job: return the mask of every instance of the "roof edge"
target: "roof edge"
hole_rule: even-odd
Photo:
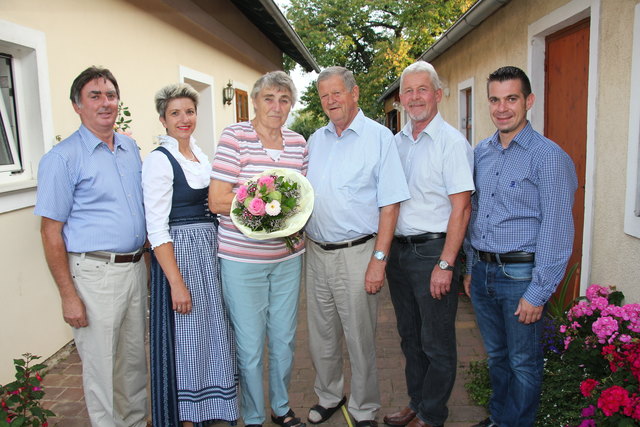
[[[303,42],[298,34],[293,28],[278,6],[277,6],[273,0],[259,0],[259,1],[291,41],[308,63],[309,67],[303,67],[308,71],[312,71],[320,72],[320,68],[319,66]]]

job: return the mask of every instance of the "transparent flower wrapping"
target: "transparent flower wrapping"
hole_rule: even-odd
[[[235,226],[247,237],[258,240],[264,240],[276,238],[288,237],[299,231],[303,228],[310,216],[313,209],[314,201],[314,193],[311,185],[307,178],[295,170],[275,168],[266,170],[261,173],[254,176],[250,181],[257,181],[260,177],[273,175],[282,177],[298,184],[300,195],[296,208],[296,212],[290,217],[286,219],[284,227],[270,232],[262,230],[257,232],[245,225],[237,214],[233,212],[238,204],[237,195],[233,198],[230,216]]]

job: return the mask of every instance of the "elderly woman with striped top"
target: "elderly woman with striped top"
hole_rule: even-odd
[[[297,91],[291,78],[282,71],[266,73],[255,84],[251,93],[255,114],[254,120],[230,125],[222,133],[213,162],[212,179],[209,192],[209,204],[211,211],[220,214],[219,241],[218,255],[221,261],[223,292],[235,333],[241,394],[241,414],[247,426],[260,426],[265,421],[263,387],[263,351],[266,337],[268,337],[269,363],[269,387],[272,422],[285,427],[304,427],[289,406],[288,388],[293,361],[303,247],[301,240],[292,251],[287,248],[283,239],[253,240],[242,234],[233,224],[229,216],[233,197],[239,186],[263,171],[274,168],[287,168],[306,174],[308,160],[306,142],[303,137],[283,126],[296,99]]]

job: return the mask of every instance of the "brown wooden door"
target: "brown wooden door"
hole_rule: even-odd
[[[545,76],[545,136],[559,144],[572,158],[576,167],[578,183],[573,210],[575,229],[573,252],[568,265],[567,271],[575,264],[581,262],[582,252],[584,217],[587,116],[589,53],[589,18],[548,36],[546,40]],[[581,265],[573,277],[566,299],[570,300],[578,296],[580,288],[580,277]]]

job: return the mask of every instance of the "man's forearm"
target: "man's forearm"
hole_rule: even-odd
[[[399,202],[391,205],[383,206],[380,210],[380,214],[379,218],[378,231],[375,246],[375,250],[379,250],[388,255],[394,234],[400,206]]]
[[[69,267],[68,258],[66,247],[61,233],[62,227],[58,222],[45,218],[42,219],[41,233],[46,260],[52,276],[58,287],[61,298],[77,296],[77,294]]]
[[[447,234],[443,250],[440,258],[446,261],[451,265],[454,264],[465,237],[471,213],[470,192],[464,192],[449,196],[452,203],[452,209],[448,223],[447,230]]]

